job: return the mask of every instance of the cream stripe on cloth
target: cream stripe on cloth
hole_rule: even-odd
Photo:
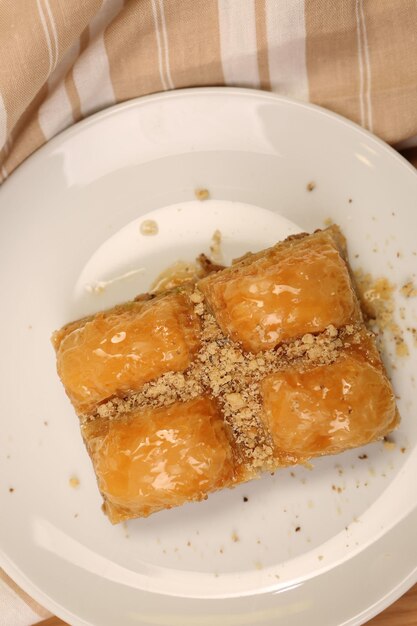
[[[218,0],[218,4],[220,35],[220,50],[224,80],[227,85],[234,86],[234,85],[260,88],[258,60],[257,49],[258,51],[256,29],[255,6],[254,0]]]
[[[270,84],[272,90],[283,95],[290,96],[302,100],[308,100],[309,94],[306,61],[306,34],[304,0],[293,0],[289,2],[278,2],[274,0],[265,0],[265,12],[268,55]]]
[[[417,164],[417,4],[414,0],[20,0],[0,0],[0,182],[4,181],[22,161],[59,132],[96,111],[135,97],[176,88],[212,85],[226,85],[266,89],[295,98],[316,103],[342,114],[371,130],[389,142],[407,151],[407,156]],[[46,615],[4,578],[0,579],[0,626],[28,625]]]
[[[74,87],[79,99],[81,116],[85,117],[116,102],[110,72],[110,68],[104,40],[104,31],[124,6],[122,0],[104,0],[100,9],[89,25],[89,42],[74,66],[73,73]]]

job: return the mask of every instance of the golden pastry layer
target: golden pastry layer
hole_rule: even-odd
[[[228,268],[213,272],[195,284],[186,284],[156,297],[143,298],[64,326],[53,335],[59,375],[81,421],[81,431],[96,472],[107,515],[113,523],[207,497],[208,493],[224,487],[230,487],[268,471],[326,454],[333,454],[383,437],[399,423],[394,395],[386,375],[372,334],[366,330],[348,268],[344,238],[336,226],[313,234],[296,236],[260,253],[246,255]]]
[[[273,347],[304,334],[321,332],[331,324],[337,327],[356,321],[360,318],[359,306],[352,288],[348,270],[341,253],[343,243],[334,228],[316,233],[313,237],[293,237],[269,250],[255,255],[246,255],[243,260],[220,272],[211,275],[200,281],[199,285],[223,332],[242,344],[244,348],[255,352]]]
[[[225,431],[225,424],[214,401],[206,397],[201,397],[185,403],[177,403],[156,409],[134,410],[121,420],[94,420],[85,422],[82,426],[82,432],[97,475],[99,487],[106,503],[104,508],[110,519],[114,523],[130,517],[145,516],[164,508],[170,508],[191,500],[204,500],[209,492],[232,484],[234,475],[234,462],[232,450]]]
[[[170,371],[183,371],[188,367],[199,344],[198,337],[199,323],[185,294],[177,293],[146,301],[130,302],[66,326],[54,335],[53,340],[58,356],[58,373],[77,412],[90,412],[100,403],[115,394],[126,394],[141,387],[144,383],[159,377],[162,373]]]

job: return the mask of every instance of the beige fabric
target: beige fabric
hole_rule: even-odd
[[[101,109],[134,97],[176,88],[207,85],[229,85],[266,89],[325,106],[361,124],[393,144],[400,142],[409,157],[417,163],[417,2],[410,0],[0,0],[0,182],[4,181],[23,160],[60,131]],[[30,624],[48,614],[23,594],[3,575],[0,581],[0,625]]]
[[[417,7],[415,0],[242,0],[20,0],[12,1],[2,0],[0,7],[0,181],[5,179],[29,155],[58,132],[96,111],[134,97],[175,88],[204,85],[234,85],[268,89],[303,100],[309,100],[336,111],[363,125],[393,144],[417,135]]]

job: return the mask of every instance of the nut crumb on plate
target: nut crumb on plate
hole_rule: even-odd
[[[404,357],[409,355],[409,350],[403,336],[403,331],[395,319],[395,302],[394,297],[395,285],[386,278],[382,277],[375,279],[368,273],[364,273],[360,268],[354,272],[355,279],[363,310],[368,319],[368,323],[374,331],[386,332],[390,334],[395,344],[396,355],[400,357]]]
[[[210,198],[210,194],[208,189],[204,188],[196,188],[194,192],[195,196],[197,200],[202,201],[206,200]]]
[[[75,476],[71,476],[69,480],[69,483],[70,487],[74,488],[74,489],[78,487],[80,484],[80,483],[79,479]]]
[[[407,298],[410,298],[417,297],[417,289],[414,285],[412,281],[409,281],[403,285],[400,290],[401,294]]]
[[[154,220],[145,220],[141,223],[140,228],[140,230],[141,234],[146,236],[150,235],[154,235],[158,234],[159,230],[158,223]]]
[[[221,251],[222,235],[218,229],[213,232],[210,248],[210,260],[215,263],[220,264],[223,262],[222,249]]]

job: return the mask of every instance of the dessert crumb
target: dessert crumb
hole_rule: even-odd
[[[158,234],[159,230],[158,223],[154,220],[144,220],[141,224],[140,226],[140,230],[141,234],[147,236],[154,235]]]
[[[200,201],[204,201],[210,198],[210,194],[208,189],[204,188],[196,188],[194,192],[196,199]]]
[[[412,281],[407,281],[400,289],[401,294],[405,297],[408,298],[416,297],[417,295],[417,289],[414,285]]]
[[[15,490],[13,487],[9,487],[9,493],[13,493]]]
[[[71,476],[69,480],[69,483],[70,487],[75,489],[79,487],[80,483],[79,479],[75,476]]]
[[[360,269],[354,272],[362,306],[364,312],[368,320],[368,323],[372,330],[390,334],[395,343],[395,352],[398,357],[404,357],[409,356],[409,349],[403,337],[403,331],[399,325],[395,320],[395,303],[393,294],[396,287],[385,278],[383,277],[374,280],[370,274],[366,274]]]
[[[417,328],[413,327],[408,327],[407,329],[411,334],[415,345],[417,345]]]
[[[332,218],[328,217],[324,219],[324,223],[326,226],[330,226],[334,223],[333,222]]]
[[[361,460],[367,459],[368,458],[367,454],[362,454],[357,457]]]
[[[221,264],[223,262],[222,249],[221,251],[222,238],[221,231],[217,229],[213,233],[210,246],[210,259],[213,263],[217,264]]]
[[[248,497],[246,496],[243,497],[243,502],[248,502]]]
[[[300,525],[299,527],[298,525],[295,529],[295,532],[299,532],[301,529]]]
[[[400,357],[404,357],[409,356],[409,350],[407,345],[403,338],[399,336],[395,336],[394,339],[396,346],[396,355]]]
[[[234,543],[235,541],[235,543],[240,541],[240,539],[238,535],[234,530],[231,535],[231,538]]]
[[[310,471],[312,471],[314,469],[314,465],[310,462],[306,461],[306,462],[300,464],[304,467],[304,468]],[[348,327],[346,327],[346,330],[348,330]]]
[[[312,192],[316,187],[316,183],[314,181],[310,181],[307,185],[306,187],[307,191]]]

